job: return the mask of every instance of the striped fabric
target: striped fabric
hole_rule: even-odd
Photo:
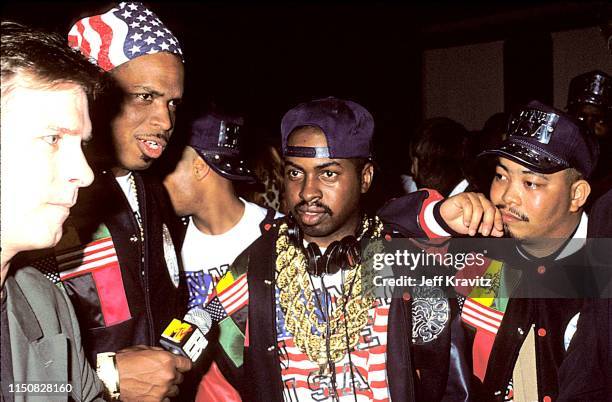
[[[386,364],[387,324],[388,323],[389,305],[380,305],[370,309],[370,317],[368,325],[362,330],[360,340],[355,351],[351,352],[351,358],[353,366],[354,382],[358,401],[372,401],[381,402],[390,400],[387,379]],[[285,332],[284,339],[279,330],[279,345],[285,401],[320,400],[326,400],[331,397],[332,388],[330,376],[319,376],[319,366],[310,360],[294,343],[293,337]],[[336,363],[336,388],[340,401],[354,401],[351,369],[348,354],[340,362]],[[278,309],[277,314],[282,312]]]
[[[77,49],[93,62],[106,71],[109,71],[118,66],[139,56],[166,51],[177,55],[182,58],[182,52],[178,40],[153,12],[147,9],[141,2],[122,2],[116,7],[103,14],[84,18],[76,22],[68,34],[68,42],[70,46]]]
[[[503,313],[478,302],[475,299],[467,298],[464,303],[462,313],[462,320],[478,329],[482,329],[491,333],[496,334],[503,318]]]
[[[247,276],[244,274],[235,279],[230,271],[219,282],[217,286],[217,296],[219,301],[228,315],[230,315],[247,305],[248,299],[248,293]]]
[[[102,268],[117,266],[118,262],[117,256],[111,237],[97,240],[75,250],[68,250],[56,256],[60,277],[62,281]]]
[[[101,226],[95,236],[99,239],[83,244],[78,244],[79,239],[74,238],[62,245],[64,248],[56,248],[54,255],[31,261],[31,265],[43,272],[51,281],[57,285],[80,289],[82,288],[95,289],[95,293],[76,301],[77,305],[86,305],[94,311],[99,309],[99,313],[92,314],[89,318],[100,326],[111,326],[132,318],[124,288],[121,269],[114,244],[106,227]]]

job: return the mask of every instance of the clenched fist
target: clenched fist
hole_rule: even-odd
[[[457,233],[473,236],[477,233],[487,236],[501,237],[503,234],[503,224],[501,214],[494,204],[481,193],[471,193],[467,192],[458,194],[443,201],[440,207],[440,214],[448,226]]]
[[[183,381],[183,373],[190,370],[192,366],[191,361],[184,357],[175,355],[160,348],[138,345],[121,350],[116,353],[116,359],[119,376],[120,397],[122,401],[135,401],[142,402],[167,401],[179,393],[178,385]]]

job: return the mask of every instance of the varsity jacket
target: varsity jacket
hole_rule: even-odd
[[[183,318],[187,304],[187,289],[179,275],[179,260],[173,244],[172,228],[176,227],[175,216],[168,196],[162,184],[154,177],[133,171],[136,187],[144,237],[143,243],[137,220],[123,192],[110,171],[100,171],[92,186],[80,190],[78,202],[66,224],[63,237],[51,257],[33,263],[55,282],[62,282],[73,304],[80,324],[84,347],[88,358],[95,365],[97,353],[115,351],[137,344],[156,346],[163,330],[173,318]]]
[[[477,401],[503,401],[513,397],[512,380],[513,373],[522,345],[532,330],[534,337],[538,401],[556,401],[559,395],[559,369],[576,341],[575,330],[588,297],[596,297],[597,281],[590,267],[589,257],[584,246],[588,219],[585,214],[572,240],[551,256],[540,258],[531,257],[517,247],[493,251],[494,258],[488,260],[480,274],[493,280],[499,286],[483,291],[479,288],[472,289],[462,308],[461,318],[466,329],[472,350],[473,378],[473,391]],[[585,368],[573,367],[579,371]],[[573,295],[567,291],[574,289]],[[469,275],[477,274],[473,270]]]
[[[218,284],[215,295],[206,307],[218,324],[218,342],[210,350],[221,371],[245,401],[283,401],[283,387],[276,330],[275,262],[276,258],[275,246],[280,226],[285,218],[281,218],[265,228],[266,232],[239,256]],[[459,323],[458,307],[451,301],[447,301],[447,320],[437,323],[443,326],[430,342],[421,344],[413,342],[412,299],[394,297],[391,302],[388,319],[386,372],[390,395],[393,401],[460,401],[469,400],[468,387],[469,369],[464,357],[464,341]],[[442,198],[436,193],[420,192],[405,197],[401,208],[404,214],[412,214],[413,218],[403,222],[404,230],[410,221],[409,228],[416,237],[425,237],[425,233],[418,227],[416,216],[426,203]],[[393,231],[388,224],[388,232]]]

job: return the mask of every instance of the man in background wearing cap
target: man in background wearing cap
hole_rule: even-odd
[[[476,398],[483,401],[525,400],[552,401],[559,395],[558,373],[560,365],[570,347],[585,297],[596,297],[598,292],[585,248],[588,220],[583,208],[590,192],[589,178],[597,162],[598,152],[596,141],[578,122],[562,112],[535,101],[510,118],[507,140],[498,148],[486,151],[482,155],[498,156],[496,169],[490,192],[491,201],[501,210],[505,230],[516,242],[497,253],[490,252],[488,256],[504,263],[490,260],[479,274],[496,279],[494,288],[485,290],[486,297],[482,297],[483,288],[473,288],[462,308],[462,319],[473,337],[472,350]]]
[[[76,201],[79,189],[91,184],[94,176],[83,155],[82,144],[91,138],[91,125],[87,104],[95,95],[99,86],[100,72],[77,53],[70,50],[59,36],[32,30],[16,23],[2,21],[1,33],[1,183],[2,187],[1,286],[1,376],[0,401],[34,400],[33,385],[53,384],[38,395],[43,400],[65,401],[69,400],[88,401],[101,396],[103,387],[84,354],[76,316],[64,289],[55,287],[40,272],[28,265],[22,255],[26,252],[54,246],[62,236],[62,224]]]
[[[568,95],[567,108],[569,114],[586,123],[595,135],[600,146],[600,156],[599,161],[591,177],[592,193],[590,201],[595,201],[612,188],[612,77],[601,71],[594,70],[575,77],[571,80]],[[587,205],[588,210],[591,205]]]
[[[66,286],[78,316],[86,352],[93,365],[98,365],[106,383],[112,383],[118,372],[120,383],[114,394],[124,400],[153,401],[176,395],[183,372],[190,369],[191,361],[155,347],[163,330],[173,318],[182,318],[186,310],[187,288],[180,284],[178,260],[169,229],[175,217],[166,192],[159,180],[142,173],[164,152],[174,127],[176,110],[183,94],[183,74],[182,52],[176,38],[157,16],[140,3],[124,2],[104,13],[78,20],[69,32],[68,42],[105,71],[115,87],[106,100],[97,106],[94,124],[96,135],[88,154],[96,176],[94,183],[79,200],[66,234],[55,250],[56,258],[41,265],[43,269],[58,272],[56,278]]]
[[[412,303],[401,298],[377,299],[362,292],[364,269],[359,258],[362,242],[382,240],[386,227],[378,217],[363,214],[359,199],[369,190],[374,174],[371,151],[374,122],[369,112],[356,103],[335,98],[327,98],[301,104],[286,114],[281,123],[286,201],[292,217],[278,220],[258,239],[239,256],[219,283],[206,308],[220,324],[218,360],[220,367],[245,400],[277,401],[286,400],[386,400],[391,397],[394,401],[440,400],[448,387],[457,386],[449,378],[449,366],[456,356],[450,357],[450,319],[430,323],[440,329],[432,338],[437,361],[446,362],[427,372],[421,372],[417,386],[415,380],[419,364],[414,362],[411,351],[411,332],[407,322]],[[453,229],[466,233],[501,231],[501,222],[494,207],[481,196],[462,194],[442,203],[438,193],[422,191],[404,197],[404,215],[412,215],[403,225],[412,235],[424,237],[433,230],[428,225],[436,211]],[[465,389],[454,388],[453,401],[467,396]],[[421,225],[416,224],[419,211]],[[444,317],[452,313],[446,309]]]
[[[194,120],[187,145],[183,149],[180,159],[173,168],[172,172],[165,177],[164,182],[177,215],[183,217],[182,229],[176,243],[180,249],[189,292],[189,309],[204,306],[217,283],[240,253],[261,235],[264,226],[270,224],[275,217],[281,216],[274,210],[261,207],[236,196],[234,182],[254,182],[255,178],[241,157],[241,130],[244,119],[216,112],[210,112]],[[220,373],[214,362],[212,368],[204,378],[200,387],[203,391],[198,397],[208,401],[216,397],[227,401],[232,393],[231,386],[218,377]]]
[[[580,120],[585,122],[593,131],[597,137],[602,138],[608,137],[612,135],[611,129],[612,87],[612,78],[607,74],[601,71],[596,70],[582,74],[573,78],[570,82],[567,105],[568,113]]]

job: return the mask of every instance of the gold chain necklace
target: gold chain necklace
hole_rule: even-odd
[[[363,286],[363,263],[358,264],[350,269],[342,286],[342,294],[336,302],[336,306],[327,322],[320,322],[316,313],[313,290],[306,267],[306,257],[301,247],[294,246],[288,237],[288,224],[281,224],[276,245],[277,256],[276,263],[276,283],[279,289],[279,302],[285,317],[285,325],[293,335],[295,344],[312,361],[318,364],[322,374],[328,367],[328,356],[335,362],[339,362],[349,350],[355,347],[359,340],[360,333],[367,323],[369,310],[374,302],[371,292],[366,290],[366,294],[362,294]],[[360,238],[372,227],[371,239],[380,239],[383,227],[379,217],[372,219],[364,218]],[[363,252],[363,262],[372,256],[373,252]],[[329,325],[329,339],[325,339],[327,326]],[[377,241],[379,248],[383,247]]]

